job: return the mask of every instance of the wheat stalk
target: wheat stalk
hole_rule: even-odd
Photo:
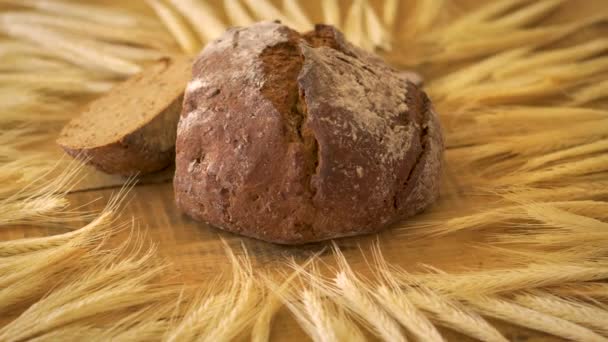
[[[533,71],[537,68],[558,64],[562,64],[579,61],[603,52],[608,49],[608,39],[602,38],[586,42],[570,47],[565,48],[539,52],[532,56],[527,56],[527,58],[513,62],[500,68],[494,70],[492,77],[496,79],[503,79],[527,72]]]
[[[419,311],[406,295],[400,291],[395,289],[390,289],[382,284],[372,292],[377,301],[403,326],[419,340],[430,341],[444,341],[443,337],[426,316]]]
[[[571,299],[565,299],[546,293],[535,292],[528,294],[521,294],[514,297],[514,302],[540,312],[564,319],[590,328],[603,335],[608,335],[608,328],[604,322],[608,322],[608,312],[604,309]]]
[[[502,14],[514,7],[531,2],[531,0],[500,0],[487,4],[469,12],[456,20],[447,27],[445,31],[448,32],[461,33],[470,30],[472,26],[478,25],[479,23],[486,22],[494,18],[498,15]],[[449,34],[446,39],[450,38]]]
[[[314,285],[301,289],[292,285],[294,278],[300,275],[300,272],[307,272],[307,277],[314,277],[318,282],[321,278],[314,264],[311,272],[305,271],[305,266],[301,266],[292,261],[292,266],[297,270],[279,286],[270,279],[266,280],[269,287],[277,297],[290,311],[304,331],[315,341],[329,342],[332,341],[366,341],[359,328],[352,322],[341,307],[334,304],[330,298],[325,298],[321,293],[320,288]],[[315,259],[310,259],[308,263]]]
[[[570,103],[573,105],[581,105],[590,103],[594,101],[608,97],[608,80],[604,80],[599,82],[578,90],[571,94],[572,100]]]
[[[67,60],[76,64],[85,66],[89,66],[98,70],[113,72],[122,75],[130,75],[138,72],[142,69],[137,65],[112,55],[100,53],[99,51],[95,51],[93,43],[86,41],[71,34],[60,33],[47,29],[3,21],[2,26],[3,31],[12,36],[22,38],[41,45],[49,49],[55,49],[65,52],[61,55],[67,58]]]
[[[597,283],[589,282],[587,283],[583,283],[567,284],[554,287],[547,290],[551,292],[561,296],[568,296],[579,297],[583,299],[604,300],[608,299],[608,284],[604,283]]]
[[[240,0],[223,0],[225,11],[232,25],[239,26],[247,26],[255,22],[254,20],[249,14],[242,4]]]
[[[54,290],[46,297],[31,306],[12,322],[0,329],[0,340],[19,340],[32,338],[56,328],[90,317],[153,302],[169,295],[175,291],[156,288],[150,284],[150,280],[157,276],[163,269],[163,265],[153,266],[150,261],[155,249],[147,247],[146,253],[140,254],[143,244],[141,238],[135,238],[135,245],[129,240],[119,249],[118,255],[132,248],[132,254],[116,264],[116,253],[111,253],[99,259],[100,263],[80,276],[72,282]]]
[[[396,295],[399,297],[403,297],[417,308],[427,313],[429,318],[432,322],[449,328],[469,336],[485,341],[506,341],[506,338],[480,316],[459,303],[426,287],[419,283],[412,277],[408,277],[407,272],[389,265],[382,254],[380,245],[377,241],[372,247],[372,254],[374,262],[372,266],[376,273],[376,277],[383,280],[395,291],[400,288],[402,292]],[[423,323],[418,326],[424,327],[427,323]]]
[[[398,15],[399,5],[399,1],[395,0],[387,0],[383,2],[383,21],[387,28],[392,31],[395,27],[395,22]]]
[[[326,1],[322,1],[321,3],[323,15],[324,23],[329,24],[327,25],[332,25],[338,28],[341,28],[341,14],[340,7],[337,0],[328,0]]]
[[[252,328],[251,335],[251,340],[257,342],[269,341],[271,325],[273,319],[277,312],[282,307],[282,301],[291,300],[290,295],[294,293],[291,287],[295,278],[299,276],[299,270],[302,270],[310,264],[314,264],[318,257],[318,254],[313,256],[307,261],[301,265],[297,264],[292,258],[290,265],[297,270],[283,280],[279,286],[273,280],[268,277],[264,278],[264,282],[271,291],[266,297],[265,301]],[[301,313],[301,311],[297,311],[297,313]]]
[[[387,314],[385,310],[374,301],[367,287],[354,273],[342,253],[336,245],[334,245],[334,253],[338,266],[340,270],[336,273],[333,279],[334,291],[332,298],[336,304],[343,307],[355,315],[356,318],[373,332],[377,336],[389,341],[405,341],[406,339],[396,321]]]
[[[243,1],[258,20],[279,20],[284,24],[295,29],[303,31],[311,28],[299,26],[299,22],[295,22],[285,15],[276,7],[268,0],[245,0]]]
[[[309,30],[313,28],[313,24],[309,17],[301,6],[298,0],[283,0],[283,8],[287,16],[296,24],[299,31],[305,31]]]
[[[191,26],[197,34],[199,39],[204,44],[218,38],[226,29],[225,24],[218,18],[213,9],[206,1],[190,0],[168,0],[180,14],[189,21]]]
[[[444,97],[449,95],[451,90],[457,89],[476,84],[490,76],[497,68],[510,63],[524,56],[529,52],[529,48],[518,48],[513,50],[508,50],[467,67],[461,69],[436,80],[429,85],[429,93],[436,97]]]
[[[599,280],[608,278],[608,268],[604,262],[587,262],[573,263],[563,262],[565,263],[528,264],[524,267],[477,271],[457,274],[431,274],[417,277],[417,281],[430,288],[436,290],[445,291],[461,298],[466,298],[477,295],[488,295],[558,285],[563,283]],[[408,281],[412,276],[406,276],[403,281]]]
[[[517,197],[525,201],[545,201],[554,202],[560,200],[569,201],[578,200],[586,198],[592,198],[602,196],[608,194],[608,183],[604,181],[589,181],[591,182],[578,183],[570,185],[556,187],[546,188],[531,187],[513,186],[502,191],[512,192],[516,193]]]
[[[497,185],[506,184],[516,184],[525,185],[550,182],[554,182],[557,180],[566,180],[570,177],[582,176],[590,174],[602,172],[608,170],[608,157],[603,155],[599,155],[572,162],[549,167],[542,170],[518,173],[506,176],[501,178],[496,181]]]
[[[517,28],[532,24],[545,17],[549,14],[554,11],[566,1],[564,0],[546,0],[544,1],[539,1],[533,4],[493,22],[492,25],[502,28]]]
[[[165,3],[161,0],[146,0],[146,3],[151,7],[162,22],[175,39],[183,51],[189,54],[195,54],[200,48],[200,43],[191,31],[179,16]]]
[[[207,289],[200,293],[199,300],[195,301],[191,308],[182,320],[168,331],[165,340],[170,341],[186,341],[199,339],[213,341],[228,341],[232,340],[253,324],[255,318],[260,311],[260,305],[263,295],[259,287],[255,282],[252,273],[252,268],[249,257],[245,254],[244,258],[238,259],[226,243],[226,251],[233,268],[232,283],[227,291],[214,294],[214,288]]]
[[[0,3],[8,4],[32,8],[47,12],[55,15],[78,18],[106,25],[130,28],[142,26],[153,29],[156,25],[152,19],[136,14],[130,13],[123,10],[115,9],[111,9],[105,6],[99,6],[87,4],[80,4],[71,2],[56,0],[1,0]]]
[[[364,5],[363,3],[364,10],[363,12],[365,24],[365,28],[370,41],[375,47],[380,48],[386,51],[390,51],[392,48],[389,36],[379,17],[377,15],[374,9],[367,0],[364,0]]]
[[[471,29],[482,36],[472,41],[465,35],[459,39],[444,33],[449,31],[458,32],[459,28],[449,27],[440,33],[446,41],[439,47],[439,51],[434,53],[430,60],[436,63],[442,63],[486,56],[493,53],[524,46],[532,46],[538,48],[559,40],[587,27],[592,26],[606,20],[605,15],[599,15],[576,22],[536,28],[524,29],[517,29],[505,31],[502,29],[494,30],[486,26],[481,25],[477,30]],[[501,34],[501,39],[495,39],[495,34]],[[512,5],[516,1],[507,1]]]
[[[497,341],[506,342],[507,340],[502,334],[480,316],[464,306],[450,299],[440,295],[429,289],[417,289],[411,286],[405,294],[412,303],[429,314],[432,321],[468,336],[484,341]]]
[[[468,299],[468,302],[483,314],[500,319],[505,321],[532,329],[542,331],[557,336],[563,337],[577,341],[605,341],[605,338],[584,327],[560,318],[529,309],[509,301],[497,298],[482,297]]]
[[[172,42],[171,38],[159,32],[150,32],[150,30],[144,30],[137,28],[130,28],[110,26],[76,18],[64,17],[58,17],[55,15],[48,15],[35,12],[14,12],[8,11],[1,14],[0,19],[7,24],[21,24],[46,28],[51,28],[73,33],[91,38],[149,47],[162,50],[170,49],[172,46]]]

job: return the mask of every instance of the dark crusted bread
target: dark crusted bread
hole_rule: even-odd
[[[188,85],[178,129],[174,190],[178,207],[190,216],[225,230],[277,243],[296,244],[379,231],[396,221],[420,212],[436,200],[439,191],[443,146],[439,122],[425,93],[378,58],[353,46],[333,27],[320,25],[312,32],[302,35],[281,24],[266,22],[243,28],[233,28],[207,46],[194,64],[193,79]]]
[[[188,57],[177,57],[162,59],[140,73],[113,88],[105,95],[90,103],[79,117],[74,119],[65,126],[57,142],[68,154],[84,159],[106,173],[128,175],[137,173],[142,174],[153,172],[164,168],[173,162],[177,123],[181,110],[184,90],[191,76],[192,59]]]

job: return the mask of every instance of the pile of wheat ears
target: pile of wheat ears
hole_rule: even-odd
[[[577,341],[606,341],[608,337],[608,106],[608,37],[589,33],[608,19],[607,13],[548,25],[542,19],[562,6],[565,0],[496,0],[461,14],[453,0],[384,1],[382,7],[373,6],[366,0],[320,2],[322,17],[312,17],[297,0],[285,0],[279,5],[268,0],[224,0],[213,5],[203,0],[147,0],[148,14],[112,7],[59,0],[0,0],[0,173],[0,227],[21,224],[45,226],[88,220],[89,224],[65,234],[0,242],[0,316],[12,312],[15,318],[0,322],[0,341],[85,340],[89,341],[192,340],[225,341],[240,338],[268,341],[274,317],[279,310],[288,310],[306,334],[316,341],[364,341],[372,335],[387,341],[443,340],[441,327],[483,341],[506,341],[505,337],[495,325],[497,320]],[[317,256],[304,263],[286,260],[284,271],[272,273],[253,267],[245,250],[235,254],[228,246],[225,251],[234,268],[228,279],[199,288],[159,282],[168,265],[155,257],[154,243],[145,239],[145,229],[120,216],[126,194],[135,184],[131,178],[101,213],[71,207],[66,195],[82,175],[82,165],[33,146],[51,143],[64,122],[74,114],[76,104],[99,95],[160,56],[183,53],[194,54],[229,26],[276,18],[302,32],[320,21],[340,27],[351,41],[368,50],[380,51],[397,66],[423,70],[449,65],[452,73],[427,77],[425,87],[442,117],[446,138],[447,184],[451,174],[464,174],[459,211],[439,203],[432,213],[407,223],[407,234],[440,236],[463,230],[485,231],[489,240],[485,246],[516,261],[515,267],[448,274],[428,264],[426,272],[410,273],[384,261],[379,244],[366,253],[371,276],[366,277],[353,270],[338,247],[332,247],[337,266],[327,266]],[[128,230],[130,238],[115,244],[113,236]],[[480,204],[479,195],[492,199]]]

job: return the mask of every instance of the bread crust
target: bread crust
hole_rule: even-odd
[[[174,189],[177,206],[189,216],[225,230],[267,241],[284,244],[299,244],[378,231],[399,220],[417,213],[429,206],[438,196],[442,161],[443,143],[439,123],[428,98],[421,90],[375,56],[353,46],[334,27],[318,25],[313,32],[302,35],[278,23],[265,22],[245,28],[233,28],[206,48],[195,63],[192,80],[185,95],[184,106],[178,127]]]

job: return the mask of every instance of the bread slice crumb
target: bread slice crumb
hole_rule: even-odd
[[[111,89],[107,94],[89,103],[79,117],[72,120],[64,127],[57,142],[67,153],[74,157],[85,160],[106,173],[123,175],[144,174],[160,170],[168,166],[174,159],[177,124],[181,111],[184,92],[191,75],[192,61],[191,57],[179,56],[170,58],[163,58],[133,77]]]

